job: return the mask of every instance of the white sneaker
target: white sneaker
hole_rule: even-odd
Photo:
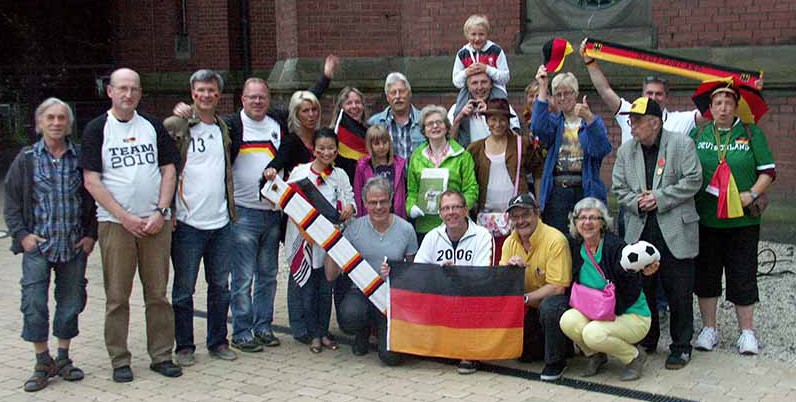
[[[745,355],[757,355],[759,352],[759,347],[758,342],[754,334],[753,330],[743,330],[737,342],[740,354]]]
[[[694,344],[694,348],[701,351],[712,351],[714,347],[718,345],[719,341],[718,333],[715,328],[707,327],[703,327]]]

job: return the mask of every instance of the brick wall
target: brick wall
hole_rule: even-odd
[[[190,71],[207,67],[225,69],[230,67],[230,52],[239,50],[230,47],[228,2],[193,0],[188,0],[187,27],[192,47],[192,57],[184,62],[175,58],[175,37],[180,31],[181,14],[178,1],[167,2],[151,0],[127,1],[114,2],[116,10],[113,25],[115,62],[117,66],[125,66],[144,72]],[[233,40],[237,41],[233,34]]]
[[[320,58],[333,52],[343,57],[413,57],[451,55],[465,42],[461,26],[471,13],[484,13],[489,17],[493,28],[490,38],[501,45],[511,55],[525,20],[524,12],[525,2],[520,0],[494,1],[390,0],[353,0],[345,2],[329,0],[250,0],[250,31],[253,69],[270,69],[276,61],[291,58]],[[235,70],[240,67],[240,0],[214,1],[188,0],[188,30],[193,46],[192,58],[181,62],[174,57],[174,36],[178,33],[180,17],[179,1],[120,0],[114,2],[113,21],[116,64],[148,72],[192,71],[204,67]],[[767,0],[756,1],[752,10],[749,2],[738,0],[674,0],[667,2],[652,2],[653,20],[657,27],[659,48],[794,44],[796,39],[796,3]],[[796,152],[796,116],[796,97],[784,90],[767,90],[765,95],[771,110],[761,124],[773,148],[780,172],[794,172],[796,168],[786,157]],[[187,88],[185,95],[146,100],[141,107],[157,115],[168,112],[176,99],[188,99]],[[593,110],[606,118],[611,139],[616,148],[619,135],[609,112],[595,94],[590,94]],[[775,187],[777,193],[790,196],[796,195],[796,174],[780,174]],[[416,94],[417,106],[434,103],[450,106],[454,96],[452,92],[441,94]],[[674,93],[671,109],[680,110],[692,107],[688,93]],[[366,95],[372,113],[381,110],[386,102],[380,92]],[[329,122],[333,93],[323,100],[325,120]],[[221,111],[231,112],[234,108],[232,95],[225,95]],[[603,165],[603,178],[608,179],[614,156],[610,155]],[[521,111],[523,100],[521,94],[512,94],[512,104]]]
[[[658,33],[658,44],[660,48],[707,46],[774,45],[781,44],[793,44],[796,40],[796,2],[790,1],[762,0],[751,2],[743,0],[675,0],[673,1],[653,1],[652,10],[653,20],[656,24]]]
[[[422,56],[451,54],[465,43],[462,31],[463,22],[473,13],[485,13],[494,29],[490,37],[509,52],[514,46],[515,38],[520,29],[520,0],[503,1],[498,4],[490,1],[422,1],[362,0],[342,2],[331,0],[311,0],[299,2],[276,0],[276,14],[280,16],[276,23],[278,55],[280,59],[295,57],[322,57],[331,52],[344,57],[411,56]],[[254,0],[253,7],[259,2]]]
[[[250,4],[249,16],[250,26],[250,46],[252,58],[252,69],[270,69],[279,58],[277,54],[277,27],[275,15],[276,0],[260,0]]]

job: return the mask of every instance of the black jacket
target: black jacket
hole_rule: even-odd
[[[34,152],[32,146],[25,146],[10,165],[5,181],[5,193],[4,216],[12,238],[11,251],[15,254],[21,253],[23,249],[20,241],[26,236],[32,233],[34,225],[33,177],[34,165]],[[96,205],[94,200],[85,188],[81,185],[82,209],[81,217],[84,237],[97,238],[97,228]],[[80,153],[80,146],[73,147],[79,159]]]
[[[616,291],[616,301],[615,314],[620,315],[624,314],[630,306],[636,302],[642,290],[641,279],[641,273],[628,272],[622,268],[620,263],[622,250],[625,245],[624,241],[615,235],[607,233],[604,238],[601,261],[597,261],[605,275],[606,278],[614,284]],[[583,242],[570,239],[570,246],[572,254],[572,266],[573,282],[579,282],[579,274],[584,261],[580,252]]]

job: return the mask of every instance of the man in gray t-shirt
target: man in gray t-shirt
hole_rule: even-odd
[[[392,261],[412,261],[417,251],[418,247],[413,226],[401,218],[389,212],[392,202],[392,187],[387,179],[378,176],[367,180],[362,191],[363,201],[368,214],[355,220],[344,232],[346,238],[379,275],[386,276],[388,271],[385,259]],[[403,359],[403,355],[387,351],[386,338],[386,319],[357,287],[346,293],[340,305],[338,318],[341,329],[356,336],[352,349],[354,355],[365,355],[368,351],[368,340],[371,327],[376,327],[377,331],[379,358],[387,365],[392,366],[400,364]],[[335,274],[340,273],[337,268]]]

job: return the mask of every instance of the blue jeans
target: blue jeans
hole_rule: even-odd
[[[565,234],[569,233],[569,215],[572,211],[576,203],[583,198],[583,187],[563,187],[554,183],[542,213],[542,221],[546,224],[555,228]]]
[[[302,304],[304,312],[304,322],[306,326],[308,335],[312,338],[320,338],[328,335],[328,330],[330,321],[332,301],[332,282],[327,281],[323,268],[313,269],[312,270],[309,280],[303,287],[299,288],[299,294]]]
[[[300,293],[301,289],[291,276],[288,281],[287,296],[287,301],[289,325],[293,338],[303,342],[310,336],[305,318],[305,311]]]
[[[175,272],[172,293],[172,306],[174,311],[176,351],[186,349],[195,350],[193,330],[194,306],[193,300],[199,269],[200,260],[203,260],[207,286],[207,349],[212,350],[227,343],[227,315],[230,301],[229,280],[229,252],[233,246],[230,223],[219,229],[209,230],[201,230],[181,222],[179,222],[172,236],[172,260]]]
[[[48,300],[51,269],[55,271],[55,293],[56,307],[53,319],[53,335],[60,339],[72,339],[78,335],[78,316],[85,308],[87,296],[86,291],[87,281],[85,274],[87,257],[82,251],[70,261],[63,263],[53,263],[48,261],[37,248],[23,255],[21,286],[21,311],[23,315],[23,328],[21,336],[27,342],[44,342],[48,341],[49,319]]]
[[[231,281],[232,297],[231,308],[233,319],[233,340],[251,340],[254,334],[271,332],[277,283],[279,241],[281,236],[280,226],[282,212],[276,211],[260,210],[237,206],[239,220],[232,224],[234,247],[231,256]]]

